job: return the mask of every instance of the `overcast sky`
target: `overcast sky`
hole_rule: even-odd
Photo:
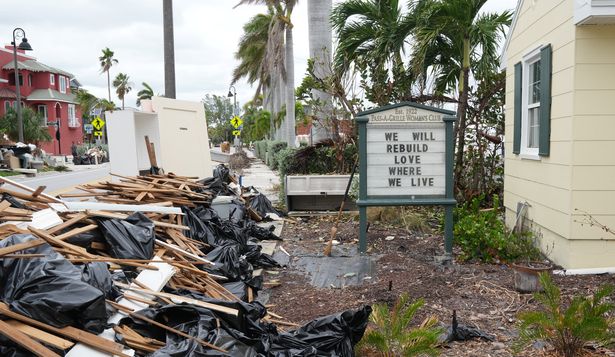
[[[16,27],[22,27],[34,51],[30,53],[43,63],[59,68],[74,74],[84,87],[99,97],[107,97],[106,76],[99,72],[99,58],[102,48],[108,47],[114,51],[119,63],[111,69],[112,79],[119,71],[128,74],[134,90],[126,96],[126,106],[135,106],[136,94],[141,88],[141,82],[145,81],[151,85],[156,93],[164,93],[162,14],[162,0],[21,0],[11,7],[5,5],[0,13],[1,32],[0,37],[5,45],[12,41],[12,30]],[[242,25],[256,13],[265,11],[264,6],[248,5],[232,9],[237,0],[174,0],[175,52],[177,99],[200,100],[206,93],[222,95],[228,93],[232,70],[237,63],[233,55],[242,32]],[[298,86],[304,75],[309,50],[308,43],[307,0],[300,0],[293,14],[295,63],[295,79]],[[517,0],[489,0],[484,8],[488,11],[514,9]],[[238,101],[243,103],[251,98],[254,90],[243,81],[236,85]],[[112,91],[112,98],[119,106],[120,102]]]

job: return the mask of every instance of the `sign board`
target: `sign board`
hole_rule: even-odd
[[[104,127],[105,123],[106,122],[99,117],[94,118],[91,123],[96,130],[99,131]]]
[[[84,130],[87,134],[91,134],[92,133],[94,128],[92,124],[84,124]]]
[[[243,123],[242,119],[238,116],[234,116],[230,121],[231,125],[235,128],[239,128]]]
[[[235,136],[236,136],[236,137],[241,135],[241,131],[239,130],[235,130],[231,133]]]
[[[378,108],[358,114],[360,167],[360,194],[357,203],[360,213],[360,252],[366,252],[366,206],[445,205],[445,232],[447,253],[452,253],[452,208],[456,204],[453,194],[453,157],[454,145],[453,125],[455,118],[455,112],[408,102]]]
[[[103,132],[101,131],[94,131],[93,134],[95,137],[101,137],[103,136]]]
[[[444,114],[431,112],[423,109],[408,106],[396,108],[373,114],[368,116],[366,149],[367,159],[367,196],[445,196],[445,124],[442,118]]]

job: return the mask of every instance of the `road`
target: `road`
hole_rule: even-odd
[[[76,170],[71,172],[61,172],[42,175],[31,178],[14,178],[8,177],[8,178],[32,188],[36,188],[40,186],[46,186],[45,193],[55,195],[72,191],[75,186],[86,183],[101,181],[110,178],[110,169],[108,164],[93,168],[80,167]]]

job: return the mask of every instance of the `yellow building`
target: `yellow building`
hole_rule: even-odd
[[[551,260],[567,269],[608,268],[615,267],[615,235],[587,223],[589,215],[605,226],[615,230],[615,0],[519,0],[504,50],[503,63],[507,70],[506,89],[506,138],[504,200],[508,227],[514,225],[523,204],[528,203],[524,221],[537,233],[542,249]]]

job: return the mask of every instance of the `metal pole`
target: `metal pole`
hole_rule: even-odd
[[[453,125],[457,117],[444,117],[443,120],[445,124],[446,155],[445,160],[446,163],[445,168],[445,177],[446,185],[445,194],[447,199],[454,199],[454,192],[453,188],[454,184],[454,175],[453,168],[454,162],[455,140]],[[454,206],[450,204],[445,206],[445,224],[444,228],[445,244],[445,254],[450,257],[452,257],[453,242],[454,241],[453,232],[453,210]]]
[[[367,207],[366,203],[367,199],[367,161],[366,142],[367,144],[366,136],[367,130],[366,126],[369,120],[369,117],[358,117],[356,120],[359,130],[359,198],[357,205],[359,208],[360,221],[359,228],[359,252],[364,255],[367,251]]]
[[[17,50],[16,37],[15,35],[17,30],[23,30],[16,28],[13,32],[13,43],[14,67],[16,94],[16,107],[15,107],[17,115],[18,121],[18,140],[23,143],[24,142],[23,121],[21,110],[21,97],[19,79],[19,74],[17,58]]]
[[[163,0],[163,31],[164,51],[165,85],[165,97],[175,99],[176,97],[175,70],[174,51],[174,38],[173,15],[173,11],[172,0]]]

